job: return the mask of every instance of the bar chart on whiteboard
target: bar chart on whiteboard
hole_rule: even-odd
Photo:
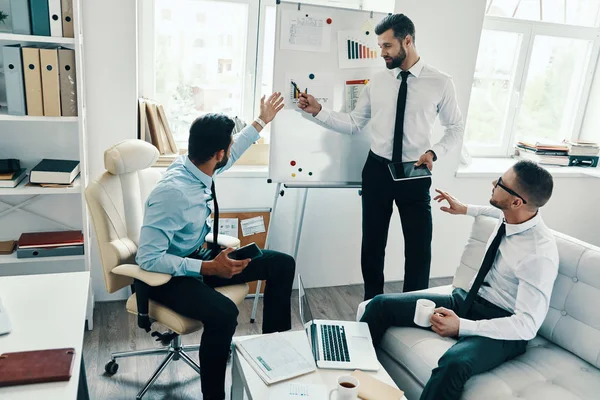
[[[376,35],[373,31],[369,30],[362,31],[358,30],[342,30],[338,32],[338,46],[339,68],[356,68],[375,67],[382,66],[383,62],[380,58]]]

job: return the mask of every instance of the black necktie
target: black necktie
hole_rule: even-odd
[[[406,105],[407,93],[407,79],[410,73],[409,71],[403,71],[400,73],[402,80],[398,94],[397,103],[397,108],[395,124],[393,148],[392,162],[402,162],[402,151],[403,133],[404,117]]]
[[[214,212],[213,235],[213,242],[211,248],[211,253],[213,258],[217,256],[219,251],[218,238],[219,216],[219,209],[217,200],[214,179],[211,186],[212,197],[213,199]]]
[[[506,228],[506,224],[502,223],[495,237],[486,252],[481,267],[461,309],[460,316],[466,318],[469,311],[486,276],[490,270],[495,260],[501,240],[505,236]]]

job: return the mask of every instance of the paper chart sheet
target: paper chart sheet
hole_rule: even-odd
[[[280,45],[281,49],[320,52],[330,52],[331,42],[331,28],[327,21],[327,16],[319,14],[287,11],[282,13],[281,28],[281,36]]]

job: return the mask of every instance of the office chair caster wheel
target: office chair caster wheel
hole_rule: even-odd
[[[105,366],[105,370],[107,374],[111,376],[115,374],[118,370],[118,365],[115,360],[110,360]]]

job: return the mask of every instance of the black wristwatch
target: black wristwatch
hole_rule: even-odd
[[[433,156],[433,160],[434,162],[437,161],[437,157],[436,153],[433,150],[429,149],[431,150],[427,150],[426,153],[431,153]]]

